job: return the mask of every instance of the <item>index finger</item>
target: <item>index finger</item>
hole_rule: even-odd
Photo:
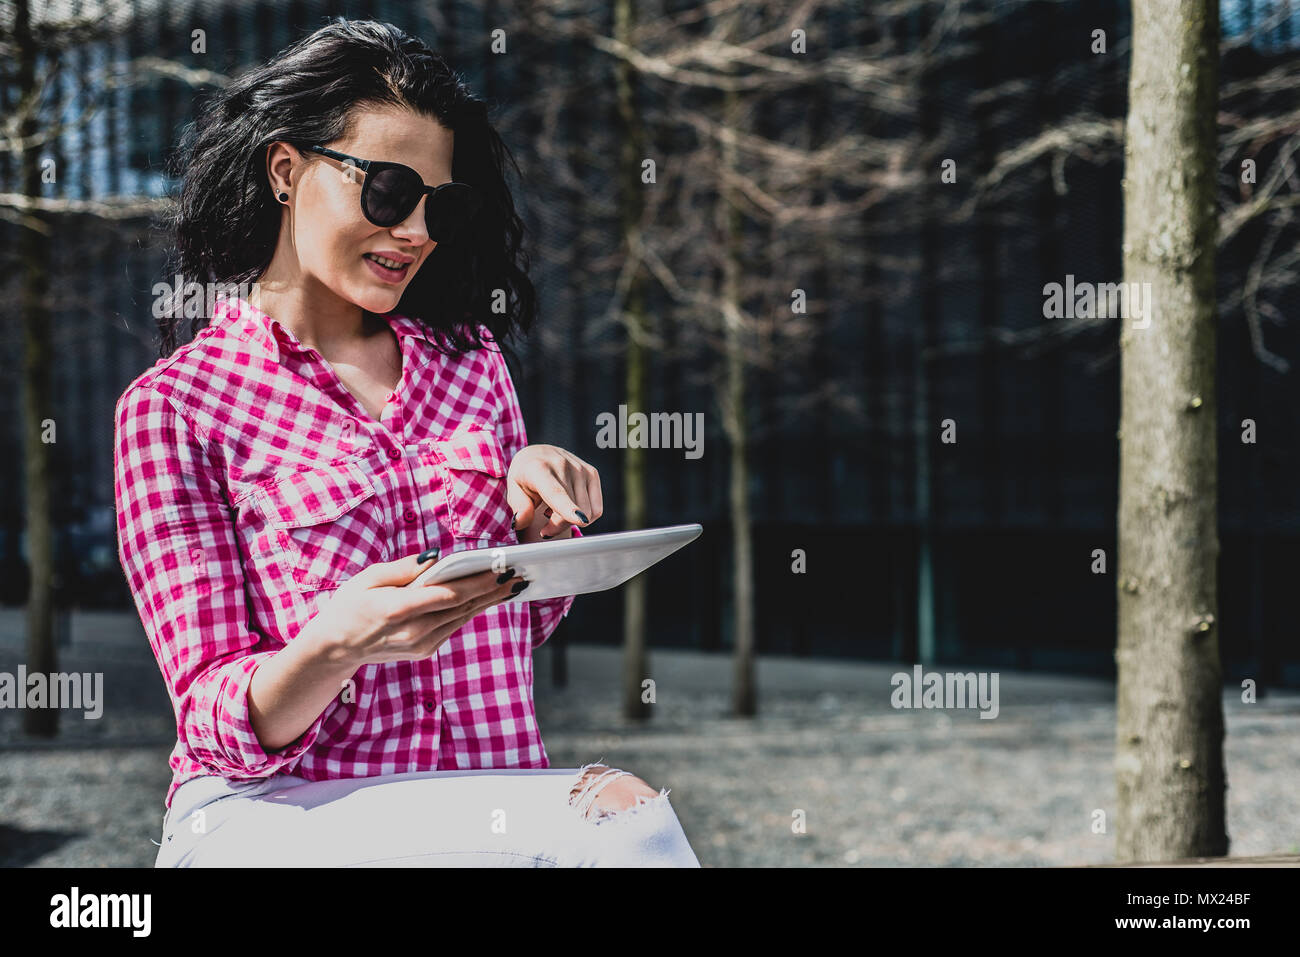
[[[553,513],[550,518],[551,523],[564,523],[570,525],[581,525],[585,523],[585,519],[577,513],[579,507],[569,493],[569,489],[557,480],[538,491],[542,496],[544,503],[551,508]]]

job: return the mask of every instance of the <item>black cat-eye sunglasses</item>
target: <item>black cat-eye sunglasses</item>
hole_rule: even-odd
[[[396,163],[360,159],[316,144],[308,149],[361,170],[365,175],[360,200],[363,213],[369,222],[380,227],[391,227],[405,220],[425,195],[429,196],[425,214],[428,234],[432,240],[441,243],[449,242],[459,229],[473,217],[482,204],[482,196],[466,183],[450,182],[434,187],[425,185],[420,175],[412,168]]]

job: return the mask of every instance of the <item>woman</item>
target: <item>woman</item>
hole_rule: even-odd
[[[426,45],[385,23],[337,21],[311,35],[217,94],[184,138],[177,170],[183,181],[174,223],[179,275],[200,283],[253,284],[247,296],[222,299],[192,342],[177,348],[177,317],[162,318],[162,356],[117,401],[115,469],[120,559],[176,710],[178,737],[157,866],[238,865],[474,864],[699,866],[666,797],[635,776],[600,764],[551,770],[534,717],[531,658],[574,599],[510,600],[528,586],[510,569],[414,588],[405,587],[443,553],[575,535],[602,514],[599,476],[566,449],[528,444],[517,397],[497,343],[514,330],[526,332],[536,311],[517,214],[505,179],[509,154],[464,85]]]

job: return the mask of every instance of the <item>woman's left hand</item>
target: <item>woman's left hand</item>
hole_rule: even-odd
[[[551,445],[529,445],[519,451],[511,461],[507,476],[507,501],[514,513],[514,522],[521,544],[540,540],[571,537],[569,529],[574,525],[586,526],[598,519],[603,511],[599,474],[595,468],[568,451]]]

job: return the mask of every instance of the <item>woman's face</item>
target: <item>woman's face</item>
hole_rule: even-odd
[[[391,227],[378,227],[367,220],[359,202],[366,174],[337,160],[314,153],[301,154],[278,142],[269,151],[268,162],[273,192],[288,191],[290,214],[282,228],[279,256],[288,234],[291,244],[289,259],[296,260],[296,277],[272,268],[277,278],[323,288],[343,300],[376,314],[393,312],[411,280],[437,244],[428,237],[425,215],[427,194],[405,220]],[[414,169],[429,187],[452,181],[454,133],[427,116],[398,108],[363,108],[354,112],[351,132],[344,138],[324,146],[362,159],[400,163]],[[403,264],[397,271],[375,262],[376,257]]]

